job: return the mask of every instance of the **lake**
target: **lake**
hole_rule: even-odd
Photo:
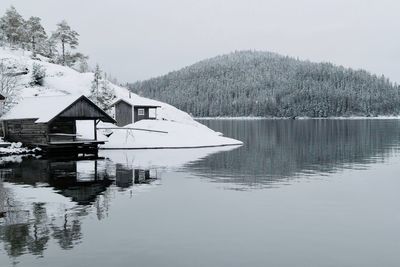
[[[206,120],[201,122],[215,130],[244,142],[245,146],[212,148],[168,150],[100,151],[99,158],[32,158],[12,157],[0,159],[0,266],[244,266],[400,266],[400,120]]]

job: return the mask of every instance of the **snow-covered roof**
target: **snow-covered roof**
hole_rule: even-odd
[[[34,123],[46,123],[50,121],[56,117],[75,102],[81,98],[86,98],[91,104],[92,102],[82,95],[64,95],[62,96],[31,97],[23,98],[18,104],[13,107],[10,111],[0,118],[0,120],[9,120],[32,119],[37,119]],[[103,110],[104,115],[109,117]]]
[[[120,98],[111,104],[111,106],[113,106],[122,101],[127,103],[131,105],[131,106],[150,107],[155,107],[153,108],[161,107],[160,103],[159,102],[154,100],[135,96],[137,97],[131,98]]]

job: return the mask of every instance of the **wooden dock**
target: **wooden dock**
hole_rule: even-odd
[[[43,150],[45,154],[73,154],[94,155],[98,155],[98,146],[106,143],[104,141],[90,140],[78,140],[74,141],[60,141],[34,144],[39,147]]]

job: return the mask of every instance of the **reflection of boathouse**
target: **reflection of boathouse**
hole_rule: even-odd
[[[51,159],[53,160],[25,160],[20,163],[12,163],[3,167],[9,171],[5,172],[0,172],[2,178],[13,183],[24,184],[35,186],[39,184],[47,184],[54,188],[58,193],[73,200],[79,204],[86,205],[95,201],[97,196],[103,192],[113,183],[113,179],[107,171],[107,161],[102,159],[90,160],[74,160],[74,161]]]
[[[94,202],[97,196],[107,190],[114,182],[116,186],[122,189],[141,184],[148,184],[158,179],[158,172],[154,169],[136,169],[120,164],[115,165],[110,161],[105,159],[93,157],[80,159],[79,158],[71,159],[51,158],[53,159],[27,159],[19,163],[15,162],[4,165],[0,171],[0,178],[13,183],[36,186],[39,184],[47,184],[54,188],[58,193],[66,197],[79,204],[86,205]]]
[[[94,202],[97,196],[106,190],[113,182],[113,181],[106,171],[106,167],[104,166],[105,160],[84,160],[82,161],[56,162],[52,162],[49,164],[50,168],[50,173],[51,179],[49,180],[49,184],[59,191],[63,196],[71,198],[75,202],[81,205],[86,205]]]

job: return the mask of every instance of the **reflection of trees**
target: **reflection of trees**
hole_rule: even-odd
[[[111,193],[111,191],[105,191],[105,192],[97,197],[93,205],[95,207],[96,213],[97,218],[99,221],[107,217],[110,206],[111,198],[112,198]]]
[[[55,224],[51,224],[51,228],[53,232],[52,235],[53,237],[58,243],[62,249],[72,249],[75,244],[79,242],[82,236],[81,229],[81,223],[79,219],[80,218],[73,214],[65,214],[63,219],[63,223],[60,227]]]
[[[28,224],[15,224],[17,225],[3,226],[0,227],[0,238],[4,244],[4,248],[8,255],[15,258],[24,254],[27,249],[27,245],[29,240],[29,235],[30,233]]]
[[[29,240],[28,247],[29,251],[34,255],[43,256],[43,251],[44,251],[49,240],[49,234],[50,232],[47,223],[48,218],[47,215],[46,210],[43,203],[33,203],[33,221],[31,222],[32,232],[29,236]]]
[[[0,238],[4,244],[4,248],[11,257],[17,257],[27,252],[28,252],[34,255],[43,256],[43,252],[49,239],[49,231],[47,225],[47,215],[42,203],[34,203],[32,209],[33,218],[29,220],[29,211],[25,210],[21,210],[17,207],[9,207],[5,218],[4,225],[0,225]]]
[[[50,222],[44,203],[34,203],[32,209],[32,217],[29,219],[29,211],[15,209],[9,211],[3,224],[0,224],[0,239],[4,246],[5,250],[10,257],[15,258],[26,253],[42,257],[49,241],[51,237],[59,244],[62,249],[71,249],[82,239],[80,216],[84,214],[65,214],[61,223],[54,219]]]
[[[398,137],[400,130],[400,125],[399,121],[375,120],[302,120],[298,121],[286,120],[264,120],[260,121],[207,121],[203,122],[213,129],[224,133],[228,136],[241,140],[246,144],[242,147],[227,153],[220,153],[212,155],[202,160],[190,164],[190,170],[198,174],[214,178],[225,182],[246,185],[265,185],[300,174],[332,172],[342,168],[351,167],[355,165],[362,165],[381,160],[399,143]]]
[[[107,218],[113,194],[112,190],[107,190],[113,183],[122,189],[126,189],[136,184],[148,184],[158,177],[152,176],[150,170],[134,170],[130,167],[119,164],[117,165],[109,160],[97,159],[86,160],[81,164],[75,160],[56,160],[28,158],[20,162],[9,162],[0,166],[8,171],[0,172],[0,212],[5,212],[2,219],[0,215],[0,242],[9,256],[17,263],[16,259],[20,256],[28,253],[40,257],[44,257],[44,252],[52,238],[63,249],[67,250],[73,248],[80,243],[83,237],[82,232],[82,218],[91,213],[96,214],[97,220]],[[32,186],[32,190],[44,184],[51,186],[55,192],[64,196],[78,205],[71,209],[64,210],[56,215],[46,209],[46,203],[37,202],[26,204],[19,202],[11,187],[4,187],[3,181]]]

